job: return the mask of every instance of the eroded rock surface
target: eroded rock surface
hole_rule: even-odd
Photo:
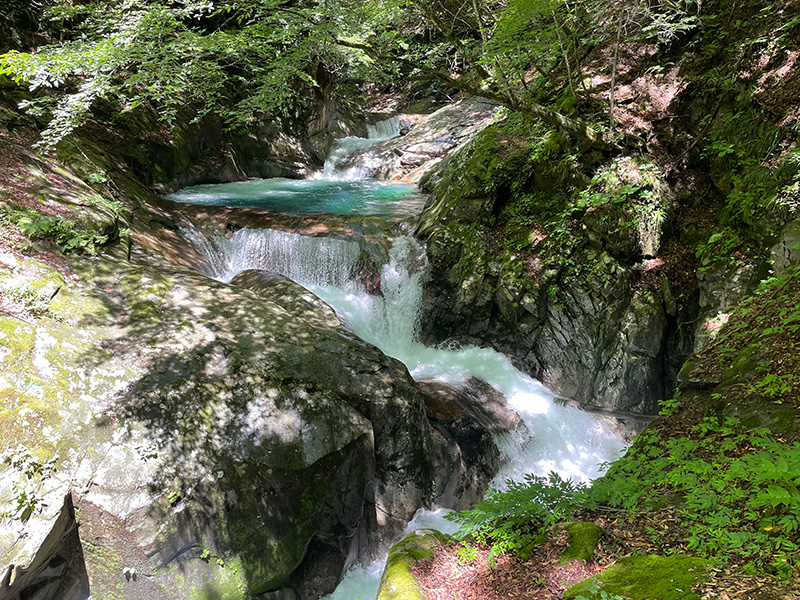
[[[417,182],[434,164],[467,141],[475,134],[490,124],[498,112],[498,106],[473,97],[445,107],[429,115],[414,119],[413,128],[409,119],[405,135],[375,144],[362,153],[350,157],[339,166],[340,169],[357,168],[362,178],[399,179],[410,182]]]

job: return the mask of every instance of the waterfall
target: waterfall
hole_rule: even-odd
[[[399,115],[367,125],[367,138],[353,137],[342,138],[335,141],[324,163],[323,171],[314,178],[346,180],[358,180],[363,179],[362,168],[355,167],[340,171],[339,167],[348,158],[364,151],[376,143],[399,136],[400,130],[400,117]]]
[[[208,260],[211,269],[210,276],[225,283],[230,282],[237,273],[250,269],[261,269],[278,273],[295,281],[308,288],[321,287],[347,288],[353,279],[361,253],[358,243],[329,237],[309,237],[289,232],[267,229],[239,229],[229,237],[217,236],[208,239],[194,227],[186,226],[181,231]]]
[[[520,481],[526,473],[545,475],[552,471],[578,481],[587,481],[601,474],[599,463],[614,460],[625,448],[606,418],[556,404],[554,394],[532,378],[517,370],[506,356],[489,349],[474,347],[426,347],[417,338],[422,288],[428,267],[425,251],[413,237],[399,237],[391,247],[388,261],[381,270],[381,294],[370,294],[353,278],[360,251],[357,243],[327,238],[314,238],[276,231],[241,229],[229,238],[205,239],[196,231],[188,235],[198,250],[207,256],[217,278],[228,281],[239,271],[250,268],[265,268],[279,272],[304,286],[334,308],[343,324],[363,339],[403,362],[416,380],[437,380],[457,385],[472,377],[483,380],[505,395],[510,406],[517,411],[527,427],[499,437],[497,443],[501,450],[503,466],[491,486],[503,490],[507,479]],[[346,573],[341,585],[327,600],[368,599],[376,595],[382,565],[354,566]],[[452,531],[453,524],[428,511],[421,511],[419,521],[425,525]]]
[[[400,125],[401,119],[400,114],[383,120],[378,121],[372,124],[367,124],[367,138],[371,140],[378,141],[390,139],[399,135],[400,131]]]
[[[229,282],[238,272],[248,269],[265,269],[279,273],[304,286],[332,307],[346,327],[387,354],[402,361],[416,380],[435,380],[458,386],[473,377],[483,380],[503,394],[511,407],[519,413],[531,434],[510,434],[498,440],[504,456],[504,467],[492,485],[502,488],[507,478],[519,480],[526,473],[545,474],[554,471],[565,477],[586,481],[600,475],[598,462],[614,459],[624,446],[603,418],[555,403],[555,395],[538,382],[515,368],[507,357],[491,349],[475,347],[428,347],[419,342],[417,337],[423,281],[428,267],[424,248],[412,237],[398,237],[390,248],[389,260],[381,269],[381,294],[370,294],[356,278],[361,251],[358,243],[326,237],[309,237],[287,232],[268,230],[240,229],[229,237],[215,236],[208,240],[195,230],[186,230],[186,234],[200,252],[207,256],[214,278]]]

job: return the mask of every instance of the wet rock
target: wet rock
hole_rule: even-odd
[[[524,264],[514,253],[506,252],[498,262],[489,242],[485,243],[477,236],[458,235],[458,225],[437,230],[428,241],[432,264],[435,270],[426,291],[426,310],[422,331],[434,340],[452,336],[464,343],[489,344],[499,351],[515,357],[517,366],[563,396],[585,403],[626,411],[654,414],[658,412],[658,400],[666,398],[680,364],[674,364],[670,356],[684,357],[688,352],[677,335],[671,333],[678,318],[667,314],[667,304],[661,291],[648,288],[635,288],[638,273],[601,250],[587,248],[570,259],[578,264],[590,265],[580,277],[566,276],[560,271],[546,271],[535,279],[527,275]]]
[[[607,166],[608,176],[593,182],[581,181],[579,174],[561,173],[561,186],[592,190],[586,200],[590,207],[575,210],[570,223],[572,232],[563,247],[548,246],[545,234],[532,229],[518,251],[514,239],[498,240],[509,232],[500,232],[494,220],[508,201],[499,190],[487,191],[486,172],[497,156],[496,129],[488,127],[429,173],[421,184],[431,197],[419,219],[416,234],[426,240],[433,272],[426,288],[422,331],[429,343],[451,338],[466,344],[487,345],[514,358],[516,366],[567,398],[618,410],[652,414],[658,413],[658,400],[668,397],[680,365],[689,352],[691,335],[681,323],[692,323],[689,303],[678,305],[667,281],[643,282],[647,265],[639,259],[657,253],[667,232],[668,214],[658,217],[670,198],[667,187],[651,166],[625,158]],[[550,214],[546,199],[535,205],[536,198],[547,198],[556,182],[533,178],[537,194],[528,195],[530,219]],[[542,173],[556,176],[541,165]]]
[[[28,521],[12,521],[0,535],[0,561],[24,565],[32,559],[51,526],[66,490],[72,485],[81,494],[81,531],[109,531],[110,523],[119,523],[115,535],[81,538],[94,595],[121,586],[123,598],[140,598],[141,585],[150,585],[150,597],[188,598],[193,586],[232,598],[278,590],[292,573],[339,572],[356,538],[365,558],[379,551],[419,508],[431,500],[429,478],[434,435],[423,412],[422,397],[402,365],[344,331],[330,310],[309,299],[303,288],[267,273],[244,273],[235,287],[174,267],[162,270],[109,257],[75,264],[77,281],[61,279],[57,294],[44,294],[41,306],[21,319],[0,316],[0,391],[5,411],[0,418],[1,451],[13,451],[17,444],[36,450],[25,462],[0,465],[0,510],[10,510],[15,488],[29,480],[24,467],[53,459],[54,473],[38,491]],[[25,275],[38,279],[46,265],[15,262],[0,271],[4,290],[25,287]],[[336,579],[313,576],[313,581],[294,585],[308,599]],[[136,560],[142,577],[129,582],[122,570]],[[326,553],[310,552],[316,543],[323,544]],[[315,572],[314,557],[328,566]]]
[[[461,509],[469,508],[482,499],[490,482],[498,472],[500,465],[499,451],[493,436],[514,431],[525,426],[518,414],[508,408],[505,398],[485,382],[472,378],[462,385],[454,386],[434,381],[418,382],[417,386],[422,390],[425,401],[426,413],[439,437],[437,451],[431,459],[437,466],[435,484],[437,505]],[[446,469],[448,465],[457,465],[456,469]]]
[[[497,112],[497,107],[483,100],[472,98],[443,108],[430,115],[403,115],[400,122],[401,136],[375,144],[364,152],[348,158],[339,168],[358,167],[364,178],[397,179],[412,182],[417,182],[432,164],[466,141],[489,124]]]
[[[432,482],[434,493],[434,505],[461,510],[470,508],[483,499],[490,482],[500,469],[500,457],[498,448],[491,434],[473,419],[466,417],[442,420],[432,419],[434,434],[430,459],[434,468]]]
[[[291,314],[295,315],[299,318],[311,318],[325,325],[338,328],[339,321],[332,308],[310,292],[298,284],[279,274],[271,271],[253,269],[240,272],[231,280],[230,284],[239,287],[247,289],[274,302]]]
[[[508,407],[505,397],[499,392],[486,383],[475,378],[471,378],[462,385],[452,386],[438,381],[427,381],[417,382],[417,386],[422,390],[428,416],[439,421],[444,421],[467,417],[471,418],[488,431],[495,434],[512,432],[525,425],[518,414]]]

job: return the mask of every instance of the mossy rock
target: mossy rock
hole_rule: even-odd
[[[442,161],[436,169],[424,177],[420,183],[420,188],[433,195],[420,216],[416,233],[420,237],[426,238],[443,225],[454,223],[483,223],[491,216],[497,195],[486,191],[487,173],[500,162],[496,142],[497,128],[491,127],[475,135],[467,145]]]
[[[12,440],[17,444],[31,449],[34,456],[42,460],[49,460],[56,452],[56,445],[55,440],[61,421],[57,410],[47,406],[30,403],[17,408],[13,408],[9,410],[0,410],[0,440]],[[4,408],[7,398],[3,398],[4,402],[0,407]]]
[[[2,316],[0,319],[0,345],[11,351],[19,353],[29,353],[35,348],[35,329],[30,325],[14,318]]]
[[[562,597],[566,600],[573,599],[581,595],[590,596],[591,585],[596,581],[606,593],[620,596],[633,600],[700,600],[700,596],[692,592],[692,588],[707,578],[705,568],[713,563],[707,560],[685,555],[663,556],[649,555],[628,557],[621,559],[598,575],[582,582],[568,589]]]
[[[377,600],[422,600],[424,597],[420,589],[419,584],[410,571],[410,567],[417,562],[433,556],[437,547],[454,539],[452,537],[432,529],[421,529],[411,533],[391,548],[381,582]]]
[[[569,547],[562,553],[561,562],[565,563],[571,560],[579,560],[585,563],[591,562],[598,543],[603,533],[603,529],[595,523],[589,522],[576,521],[576,522],[567,523],[564,527],[569,536]]]

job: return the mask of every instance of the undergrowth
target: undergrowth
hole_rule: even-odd
[[[100,247],[111,241],[109,235],[84,227],[79,223],[71,219],[65,219],[59,216],[46,215],[33,210],[6,205],[0,207],[0,222],[6,226],[14,227],[30,239],[42,239],[55,242],[64,253],[71,254],[84,254],[95,255]]]
[[[679,524],[685,528],[687,548],[700,556],[743,560],[747,569],[768,571],[789,578],[795,565],[800,523],[800,443],[787,444],[764,428],[745,429],[738,418],[710,416],[694,426],[687,437],[662,438],[656,430],[647,430],[622,459],[614,464],[605,477],[596,481],[583,500],[585,507],[592,508],[606,506],[635,512],[654,509],[666,497],[678,497]]]
[[[451,519],[461,524],[459,535],[464,539],[491,546],[493,554],[508,552],[522,554],[556,524],[570,519],[580,512],[610,509],[632,514],[659,510],[667,501],[677,507],[686,549],[699,556],[737,562],[747,572],[763,571],[788,579],[797,565],[797,552],[800,546],[800,443],[788,444],[764,428],[745,428],[739,418],[709,416],[693,427],[686,436],[664,437],[655,429],[646,430],[624,457],[614,462],[606,475],[588,486],[564,480],[554,473],[547,477],[527,476],[523,483],[510,482],[506,492],[494,490],[474,509],[453,515]],[[667,554],[678,548],[665,548]],[[659,534],[653,530],[654,542]]]

